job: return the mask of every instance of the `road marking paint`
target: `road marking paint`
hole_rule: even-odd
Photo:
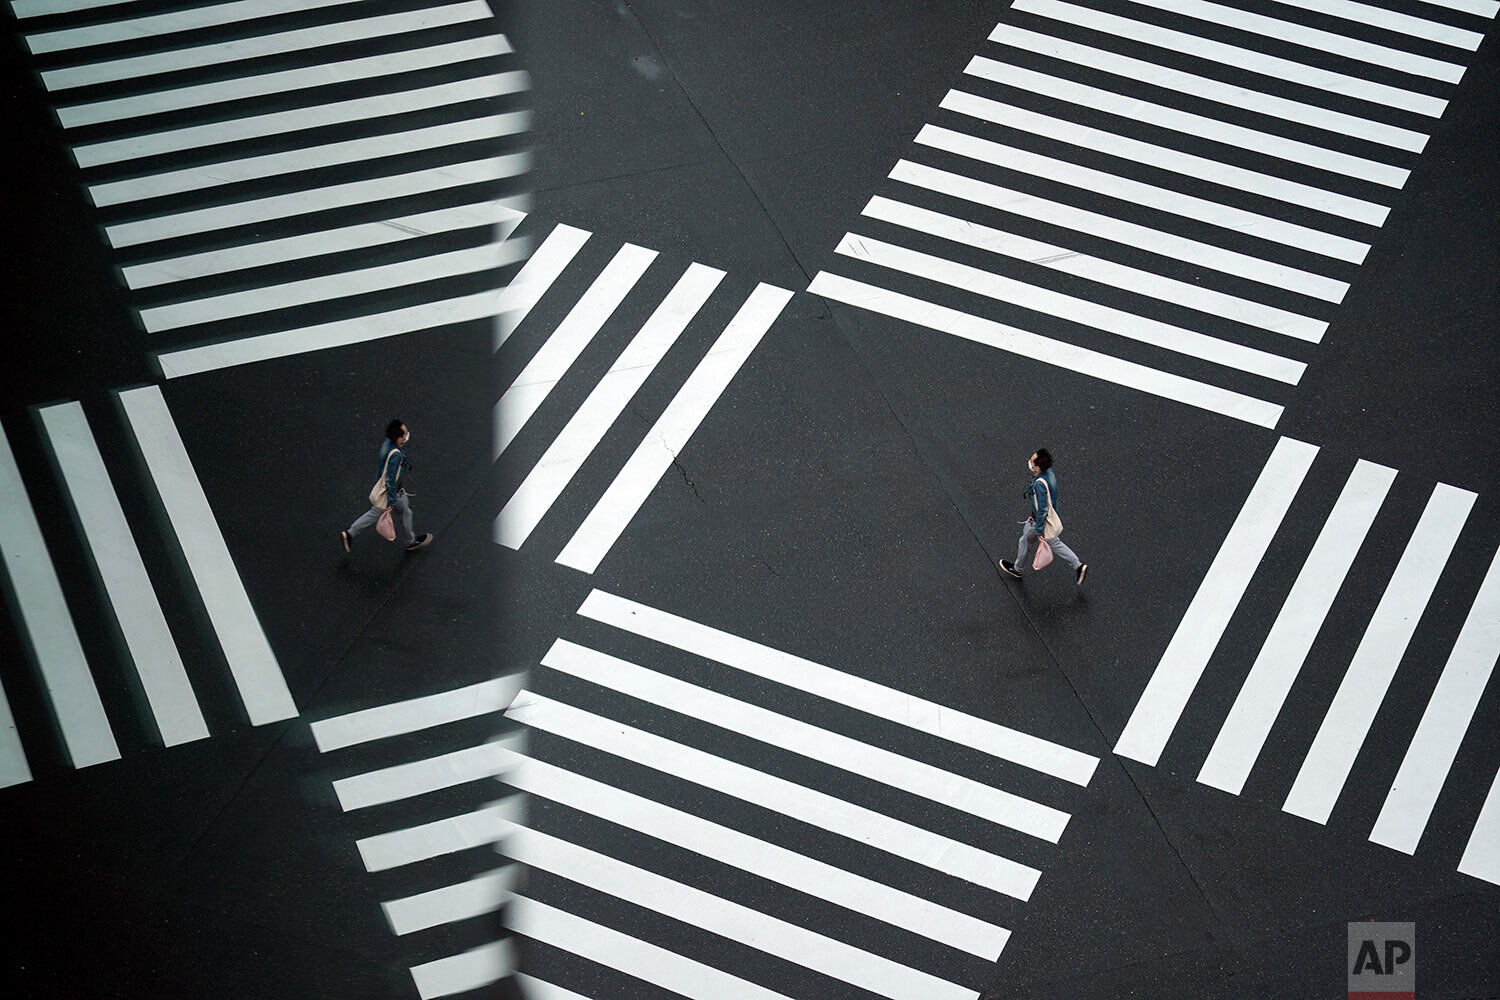
[[[493,349],[498,350],[525,318],[567,267],[591,235],[588,231],[558,223],[505,290],[503,301],[499,307]]]
[[[11,0],[10,4],[16,18],[20,19],[118,5],[132,0]]]
[[[515,944],[509,939],[478,947],[459,954],[411,967],[410,972],[421,1000],[427,1000],[473,990],[492,984],[511,974],[516,966]]]
[[[72,617],[7,436],[0,427],[0,511],[0,551],[19,613],[19,624],[34,657],[70,762],[75,769],[114,760],[121,756],[87,662]],[[7,706],[0,726],[4,781],[10,785],[29,778],[29,770]]]
[[[1420,1],[1435,6],[1466,13],[1485,18],[1493,18],[1500,9],[1500,3],[1495,0],[1422,0]]]
[[[465,686],[455,689],[358,711],[313,722],[310,729],[320,752],[328,752],[359,744],[414,732],[505,710],[524,685],[524,675],[516,674]]]
[[[786,996],[738,978],[712,967],[527,897],[516,895],[503,913],[507,926],[516,933],[586,959],[693,1000],[792,1000]]]
[[[1058,843],[1070,817],[1065,812],[954,773],[660,673],[630,662],[559,638],[540,661],[549,668],[779,748],[1052,843]]]
[[[1377,227],[1382,226],[1389,213],[1388,207],[1281,178],[1041,114],[957,90],[950,90],[939,106],[978,119],[1043,136],[1084,149],[1089,149],[1240,191],[1244,191]]]
[[[1458,868],[1459,872],[1500,885],[1500,773],[1497,773],[1471,834]]]
[[[1198,775],[1198,781],[1234,794],[1240,794],[1356,556],[1396,476],[1396,470],[1361,460],[1352,472],[1313,546],[1307,551],[1305,561]]]
[[[400,74],[510,54],[513,50],[504,35],[488,34],[476,38],[444,44],[169,89],[144,94],[65,106],[56,110],[64,129],[191,109],[238,100],[302,91],[315,97],[321,87]],[[399,101],[398,95],[383,95],[384,100]]]
[[[579,615],[777,683],[1082,786],[1089,785],[1099,758],[879,684],[595,588],[577,610]]]
[[[495,541],[514,549],[521,547],[634,396],[725,276],[725,272],[693,263],[616,360],[504,506],[495,522]]]
[[[333,788],[342,809],[346,812],[405,799],[499,775],[509,759],[506,752],[517,750],[524,742],[524,734],[518,733],[479,745],[420,760],[409,762],[333,781]]]
[[[910,967],[628,863],[535,830],[518,827],[507,832],[504,850],[518,863],[532,866],[849,984],[894,1000],[978,1000],[978,993]]]
[[[1008,25],[1001,24],[988,36],[992,41],[1106,72],[1112,75],[1264,115],[1417,153],[1423,150],[1429,137],[1420,132],[1229,84],[1214,79],[1169,68],[1158,64]]]
[[[1319,448],[1284,437],[1279,439],[1205,576],[1115,746],[1115,754],[1155,766],[1161,754],[1253,576],[1296,495]]]
[[[562,321],[551,333],[494,406],[494,457],[498,459],[636,285],[658,255],[656,251],[627,243],[619,250]]]
[[[500,156],[251,199],[106,226],[105,234],[114,249],[332,209],[418,195],[462,186],[495,181],[523,174],[529,169],[529,153],[514,153]]]
[[[354,2],[354,0],[239,0],[228,3],[34,33],[26,36],[27,45],[33,54],[38,54],[194,30],[295,12],[311,11]]]
[[[1348,289],[1348,283],[1114,218],[902,159],[888,175],[893,179],[1006,213],[1068,229],[1193,265],[1335,303],[1341,302]]]
[[[1056,0],[1016,0],[1012,8],[1090,29],[1305,86],[1434,118],[1441,118],[1448,102],[1429,95],[1376,83],[1365,78],[1325,70],[1292,60],[1273,56],[1251,49],[1219,42],[1203,36],[1177,31]]]
[[[389,289],[497,269],[525,261],[528,251],[527,240],[512,240],[428,255],[352,271],[340,272],[190,300],[139,310],[140,320],[148,333],[159,333],[185,327],[254,315],[260,312],[379,292]]]
[[[518,971],[513,975],[513,979],[521,988],[523,997],[527,1000],[591,1000],[591,999],[573,991],[542,981]]]
[[[78,525],[87,543],[164,745],[171,746],[208,737],[208,728],[110,476],[80,403],[72,402],[43,407],[38,412],[51,449],[72,502]]]
[[[511,864],[463,882],[382,903],[382,908],[394,934],[403,935],[492,913],[504,905],[521,874],[520,866]]]
[[[1283,4],[1436,42],[1470,50],[1476,50],[1484,37],[1482,33],[1462,29],[1452,25],[1400,13],[1383,8],[1349,0],[1275,0]],[[1456,4],[1454,9],[1475,8],[1489,6],[1493,11],[1495,4]]]
[[[1363,636],[1282,809],[1318,823],[1325,823],[1334,807],[1413,634],[1476,498],[1476,494],[1438,483]]]
[[[261,725],[295,717],[298,711],[275,656],[262,629],[159,386],[122,391],[118,395],[206,609],[252,725]]]
[[[793,818],[935,870],[1021,900],[1028,899],[1041,874],[1034,868],[781,778],[530,692],[525,690],[506,713],[509,718]]]
[[[0,789],[30,781],[32,776],[9,703],[3,687],[0,685]]]
[[[592,574],[641,507],[657,484],[792,297],[792,292],[760,282],[698,364],[560,554],[557,563]]]
[[[512,796],[499,802],[468,813],[361,839],[355,842],[367,870],[372,873],[456,852],[495,844],[504,831],[508,822],[521,822],[524,805],[519,796]]]
[[[1303,363],[1126,312],[947,260],[855,234],[845,234],[835,252],[994,299],[1088,326],[1157,347],[1295,385],[1307,366]]]
[[[880,196],[873,197],[861,214],[963,245],[1071,274],[1137,294],[1313,343],[1319,343],[1329,324],[1317,320],[1160,275],[1097,258]]]
[[[994,962],[1011,934],[1008,930],[897,889],[711,821],[541,761],[515,754],[504,779],[510,787],[552,800],[869,917]]]
[[[1369,840],[1408,854],[1414,854],[1500,654],[1500,551],[1496,554],[1474,600],[1371,833]]]
[[[490,11],[484,0],[469,0],[456,4],[259,35],[117,59],[41,71],[39,75],[48,91],[56,91],[217,65],[362,40],[390,36],[490,18]]]
[[[1268,428],[1274,427],[1284,409],[1279,405],[1015,328],[910,296],[820,271],[808,291],[859,308],[866,309],[1029,359],[1076,372]]]

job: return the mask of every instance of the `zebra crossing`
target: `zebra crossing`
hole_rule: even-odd
[[[670,352],[697,351],[700,359],[556,557],[556,562],[589,574],[595,570],[793,296],[791,292],[762,282],[753,287],[712,342],[700,343],[687,331],[714,323],[711,302],[721,304],[738,291],[719,291],[727,273],[693,261],[685,268],[621,349],[604,330],[630,322],[646,308],[642,280],[663,270],[656,251],[626,242],[596,273],[590,264],[574,263],[593,234],[562,223],[552,229],[503,294],[494,348],[500,352],[518,329],[531,354],[494,406],[494,454],[499,462],[519,437],[537,438],[531,422],[588,350],[610,351],[614,359],[506,500],[493,525],[496,543],[521,550]],[[527,320],[539,302],[558,303],[559,298],[573,303],[555,324]],[[575,299],[557,284],[584,285]]]
[[[888,176],[892,184],[865,204],[861,231],[846,233],[835,250],[844,261],[817,273],[808,290],[839,302],[1242,421],[1273,429],[1381,228],[1498,7],[1488,0],[1377,6],[1346,0],[1283,0],[1269,14],[1202,0],[1016,0],[964,74]]]
[[[144,482],[126,453],[101,447],[99,410],[92,419],[81,401],[63,401],[34,408],[34,433],[51,461],[51,468],[21,467],[7,431],[0,429],[0,494],[10,515],[0,533],[0,550],[20,634],[35,665],[66,759],[75,769],[121,758],[118,726],[128,728],[131,742],[146,741],[171,747],[210,736],[200,700],[213,683],[198,664],[191,673],[162,607],[185,593],[202,605],[230,673],[245,718],[256,727],[297,716],[297,708],[244,587],[160,388],[149,386],[112,393],[120,426],[109,430],[129,435],[146,470]],[[62,497],[72,527],[88,554],[96,587],[66,593],[31,498],[41,479]],[[155,495],[185,562],[189,580],[154,578],[141,554],[142,539],[155,539],[141,497]],[[0,788],[31,780],[31,768],[6,695],[0,689]],[[107,662],[86,653],[73,615],[84,608],[111,621],[121,638],[121,651]],[[107,672],[122,672],[143,694],[139,717],[126,721],[106,711],[97,680]]]
[[[413,984],[422,1000],[482,988],[508,976],[515,968],[514,944],[508,939],[487,940],[476,947],[444,954],[441,942],[429,942],[433,932],[494,915],[510,897],[521,869],[514,863],[496,865],[494,850],[506,826],[522,817],[522,799],[515,795],[413,826],[382,827],[380,832],[359,838],[354,845],[368,874],[413,870],[414,890],[379,903],[391,932],[424,952],[423,960],[409,966]],[[475,744],[464,742],[478,724],[493,733],[501,727],[502,714],[523,686],[522,675],[510,675],[327,718],[310,724],[317,750],[338,761],[341,774],[363,764],[353,763],[350,756],[394,743],[401,762],[336,778],[331,785],[343,813],[372,812],[383,817],[391,807],[447,791],[488,799],[495,791],[490,779],[503,773],[523,743],[520,731]],[[418,737],[436,732],[443,746],[455,744],[460,748],[410,761],[409,745]],[[455,882],[452,869],[433,871],[435,859],[482,851]],[[487,923],[480,936],[493,936]]]
[[[995,916],[1018,920],[1071,816],[1066,810],[1093,778],[1097,757],[598,589],[583,602],[572,630],[594,636],[588,644],[559,637],[505,715],[530,730],[532,751],[506,750],[500,781],[530,797],[530,819],[506,819],[501,850],[528,870],[528,888],[509,901],[503,915],[513,932],[545,949],[528,953],[521,980],[531,996],[628,995],[643,981],[691,998],[876,995],[892,998],[977,997],[980,983],[1012,934]],[[737,946],[786,962],[781,984],[765,981],[765,964],[735,962]],[[807,715],[832,709],[837,722],[814,725]],[[988,762],[973,770],[955,764],[969,758]],[[1000,773],[998,782],[967,776]]]
[[[1156,667],[1116,745],[1116,754],[1155,766],[1211,666],[1229,670],[1234,655],[1217,650],[1251,583],[1265,585],[1276,569],[1264,559],[1269,549],[1286,538],[1283,522],[1295,503],[1299,520],[1326,516],[1202,763],[1198,782],[1238,796],[1265,753],[1275,728],[1299,683],[1332,668],[1343,672],[1283,802],[1283,811],[1322,824],[1330,823],[1376,723],[1394,727],[1400,722],[1380,713],[1401,667],[1420,672],[1417,655],[1443,664],[1368,837],[1373,842],[1410,855],[1416,853],[1475,716],[1500,652],[1500,550],[1488,556],[1488,567],[1477,589],[1451,595],[1465,611],[1462,625],[1446,650],[1413,646],[1413,639],[1440,593],[1453,554],[1479,497],[1443,482],[1432,486],[1420,511],[1404,510],[1389,497],[1398,471],[1360,459],[1351,470],[1330,509],[1323,499],[1309,500],[1305,484],[1320,449],[1285,437],[1279,440]],[[1351,656],[1342,664],[1309,656],[1324,624],[1338,610],[1350,573],[1378,520],[1412,516],[1416,520]],[[1500,826],[1495,785],[1472,828],[1459,870],[1500,885]]]
[[[103,4],[54,0],[11,3],[62,126],[154,359],[164,380],[462,323],[494,321],[496,289],[527,255],[525,242],[507,239],[523,217],[529,113],[522,105],[530,84],[484,1],[355,4],[347,0],[269,0],[174,9],[146,0]]]

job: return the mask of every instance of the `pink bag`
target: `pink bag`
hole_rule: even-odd
[[[1032,570],[1040,570],[1051,564],[1053,560],[1053,555],[1052,548],[1045,539],[1038,538],[1038,544],[1032,565]]]
[[[378,535],[388,541],[395,541],[395,531],[391,509],[387,508],[381,514],[376,523],[376,528]]]

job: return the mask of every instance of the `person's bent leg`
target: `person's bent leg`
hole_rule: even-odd
[[[382,512],[380,509],[372,507],[361,515],[346,529],[351,537],[356,535],[375,524]]]
[[[1061,560],[1072,569],[1076,571],[1081,564],[1081,560],[1068,545],[1057,538],[1049,542],[1055,557]]]
[[[416,540],[413,529],[413,515],[410,504],[409,498],[404,492],[398,494],[395,500],[396,515],[399,515],[403,536],[403,540],[406,545],[412,545]]]
[[[1031,554],[1035,547],[1035,534],[1028,524],[1023,530],[1018,542],[1017,554],[1015,564],[1016,569],[1023,572],[1030,566]]]

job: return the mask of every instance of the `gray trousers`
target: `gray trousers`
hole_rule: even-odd
[[[1024,572],[1031,569],[1031,562],[1036,546],[1037,537],[1034,532],[1034,522],[1028,521],[1024,527],[1019,541],[1015,566],[1018,571]],[[1059,559],[1076,571],[1082,561],[1059,537],[1048,542],[1056,559]]]
[[[400,531],[406,544],[412,544],[415,540],[413,528],[413,516],[408,495],[402,490],[391,499],[391,506],[394,520],[400,525]],[[351,536],[356,536],[366,529],[373,527],[383,511],[378,508],[372,507],[353,522],[347,530]]]

